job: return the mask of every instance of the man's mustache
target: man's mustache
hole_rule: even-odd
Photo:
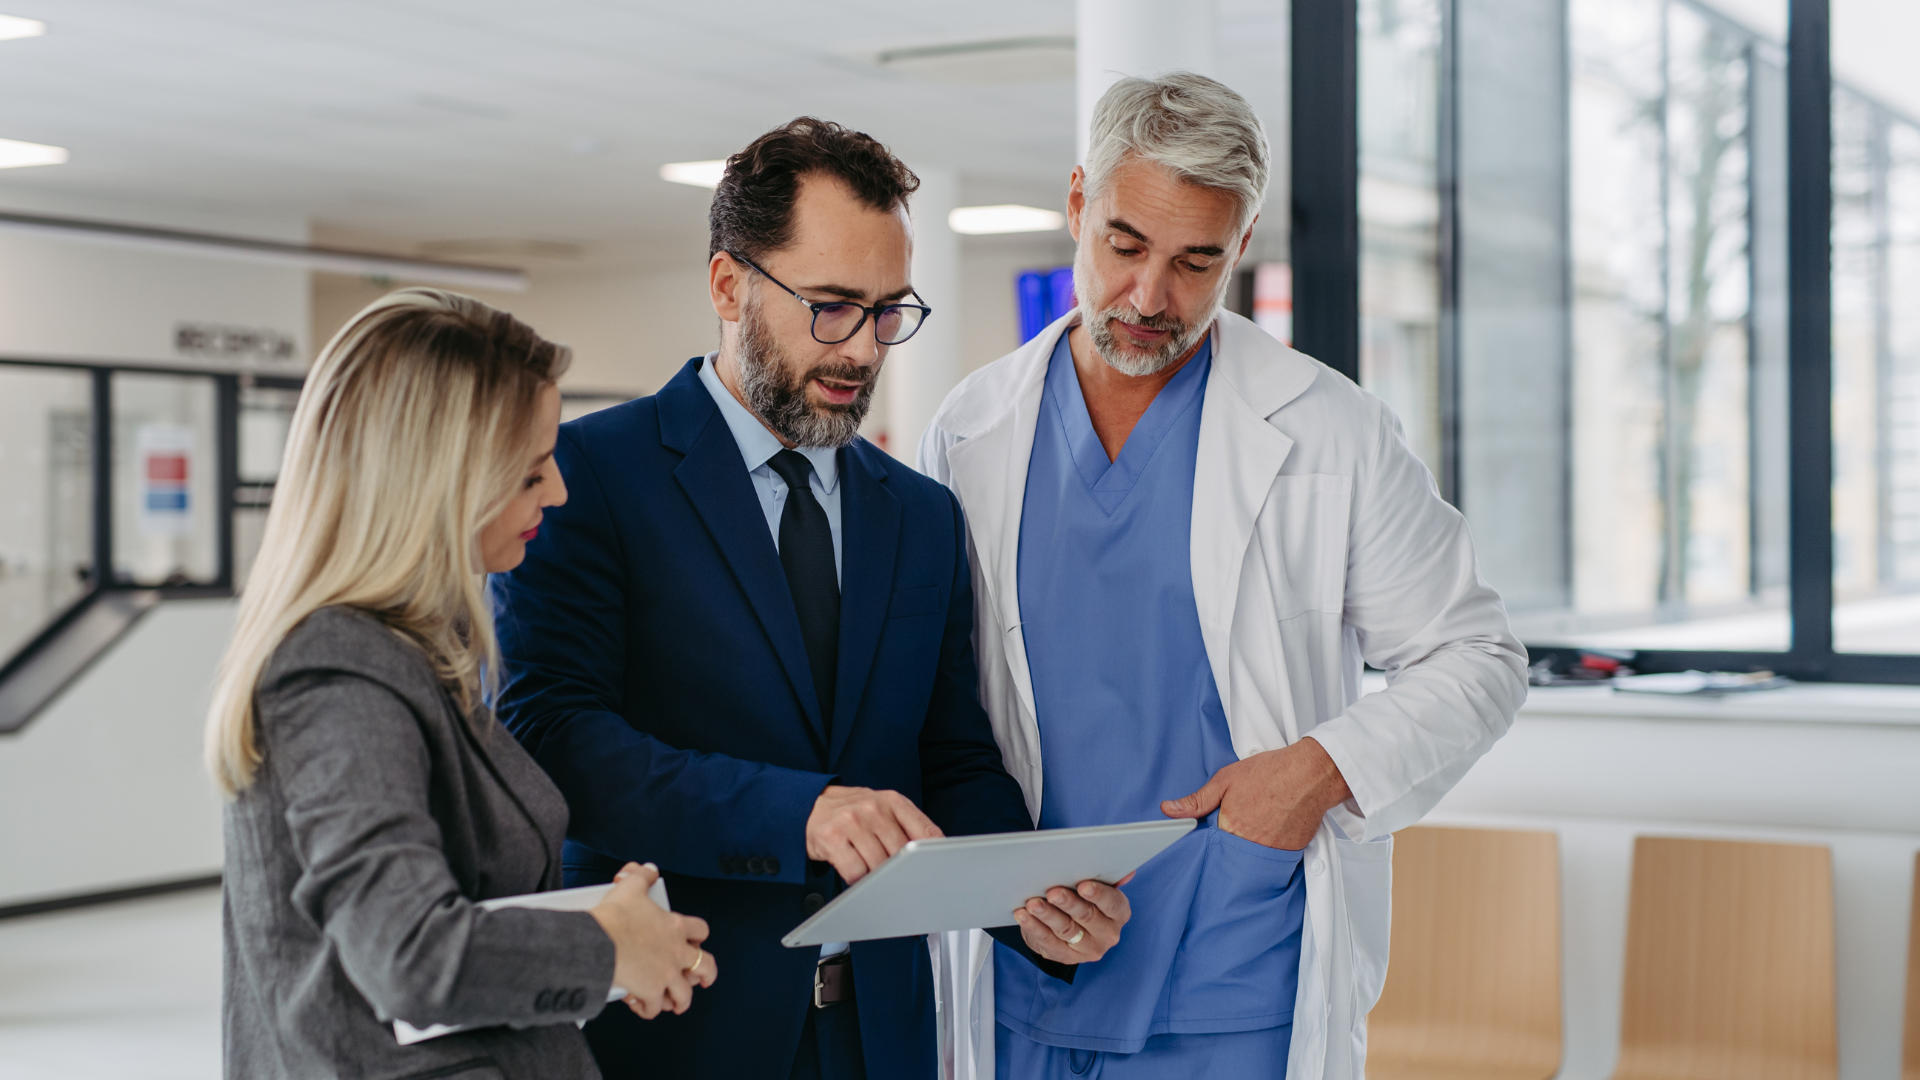
[[[1137,312],[1130,314],[1123,309],[1111,309],[1101,314],[1110,322],[1119,322],[1149,330],[1166,330],[1177,331],[1184,330],[1187,325],[1184,321],[1166,314],[1151,316],[1139,316]]]
[[[808,370],[801,379],[802,384],[817,379],[827,379],[840,382],[859,384],[862,388],[873,380],[875,373],[874,369],[849,366],[821,365]]]

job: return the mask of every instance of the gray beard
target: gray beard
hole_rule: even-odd
[[[820,365],[791,380],[786,375],[792,368],[781,355],[761,316],[757,295],[743,307],[736,353],[742,395],[748,407],[785,441],[801,447],[838,448],[852,443],[869,410],[879,370],[829,364]],[[854,401],[845,406],[812,404],[806,396],[807,383],[817,375],[848,382],[865,381]]]
[[[1105,363],[1123,375],[1141,377],[1156,374],[1176,362],[1198,343],[1216,317],[1224,299],[1224,286],[1208,307],[1206,317],[1193,325],[1164,314],[1143,318],[1131,306],[1106,309],[1093,314],[1082,308],[1082,319],[1093,345]],[[1170,336],[1162,345],[1150,352],[1143,354],[1134,344],[1122,340],[1109,325],[1115,320],[1148,329],[1171,331]],[[1084,284],[1076,259],[1075,274],[1076,295],[1085,296]]]

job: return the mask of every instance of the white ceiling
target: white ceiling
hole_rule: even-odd
[[[768,127],[802,113],[816,113],[872,132],[913,165],[960,168],[968,200],[1058,202],[1073,153],[1073,84],[1050,68],[1041,82],[993,85],[931,80],[884,69],[871,56],[891,47],[1072,32],[1073,0],[972,0],[968,3],[552,0],[537,4],[479,0],[0,0],[0,11],[45,20],[47,36],[0,43],[0,137],[58,144],[73,152],[68,165],[0,173],[3,188],[307,215],[321,226],[425,239],[505,237],[590,244],[686,237],[702,233],[708,193],[657,179],[663,162],[725,156]]]

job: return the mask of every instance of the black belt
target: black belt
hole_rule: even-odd
[[[853,1001],[855,992],[850,953],[842,953],[822,958],[817,962],[813,991],[813,1006],[818,1009]]]

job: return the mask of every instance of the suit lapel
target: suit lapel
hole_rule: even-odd
[[[891,597],[902,513],[897,499],[886,486],[884,467],[875,467],[866,457],[875,452],[858,443],[840,452],[841,513],[842,517],[841,622],[835,704],[828,767],[835,768],[853,728],[887,617]]]
[[[819,710],[791,593],[765,518],[736,442],[691,364],[661,392],[663,442],[686,455],[673,474],[722,553],[755,612],[791,682],[798,702],[822,747],[826,742],[826,728]]]

